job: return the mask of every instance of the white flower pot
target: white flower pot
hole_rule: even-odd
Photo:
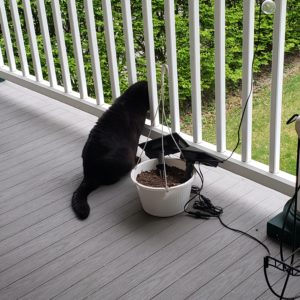
[[[175,215],[180,213],[184,211],[184,207],[185,203],[189,200],[191,189],[192,183],[194,179],[195,174],[187,181],[183,183],[173,187],[166,188],[162,188],[146,186],[140,183],[136,180],[138,174],[144,171],[149,171],[155,169],[158,163],[158,159],[151,159],[143,162],[137,165],[131,172],[131,179],[136,185],[139,196],[143,209],[148,213],[155,216],[162,217],[167,217]],[[170,166],[174,166],[180,169],[185,170],[186,166],[184,161],[177,159],[170,159],[166,158],[166,164]]]

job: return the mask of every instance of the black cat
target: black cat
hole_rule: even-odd
[[[87,196],[94,190],[102,185],[107,185],[115,183],[131,170],[135,166],[136,160],[136,153],[140,136],[145,122],[147,112],[149,108],[149,98],[147,81],[141,81],[134,84],[127,89],[99,119],[94,127],[91,131],[82,153],[84,179],[72,196],[72,207],[77,217],[82,220],[88,217],[90,210],[87,200]]]

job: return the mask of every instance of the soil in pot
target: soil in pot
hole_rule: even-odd
[[[142,173],[138,174],[136,180],[141,184],[152,187],[165,187],[165,180],[160,175],[160,170],[157,169],[153,169],[155,170],[140,172]],[[173,166],[170,166],[166,165],[167,183],[169,188],[183,183],[186,181],[185,176],[185,171]]]

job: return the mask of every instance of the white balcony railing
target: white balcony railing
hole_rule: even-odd
[[[23,8],[35,75],[30,74],[25,50],[23,34],[16,0],[9,0],[9,12],[6,8],[4,1],[0,1],[0,16],[1,30],[5,43],[5,49],[0,50],[0,77],[6,79],[95,115],[100,116],[108,107],[104,100],[93,5],[93,1],[84,0],[85,20],[88,33],[89,48],[95,91],[95,99],[90,98],[88,94],[75,0],[68,1],[68,10],[77,74],[79,93],[72,90],[70,73],[59,0],[52,0],[51,5],[58,51],[62,72],[63,86],[57,85],[57,76],[54,63],[44,0],[36,0],[40,30],[42,34],[49,81],[43,79],[30,1],[23,0]],[[286,0],[277,0],[274,21],[273,44],[271,112],[269,158],[269,165],[264,165],[252,160],[251,154],[252,126],[252,99],[248,102],[242,127],[242,155],[234,154],[230,160],[223,164],[225,168],[287,194],[293,194],[295,177],[280,171],[279,165],[280,145],[281,105],[286,11]],[[189,0],[189,27],[192,111],[193,127],[193,136],[182,135],[197,147],[224,158],[230,154],[230,149],[226,149],[225,72],[225,0],[215,0],[214,14],[215,30],[215,60],[216,130],[217,140],[215,146],[202,140],[201,96],[200,75],[199,0]],[[172,130],[179,132],[180,128],[177,64],[174,6],[174,0],[164,0],[167,59],[169,70],[168,76]],[[255,0],[243,0],[243,73],[242,102],[244,106],[251,89],[252,81],[251,69],[252,65],[254,37]],[[144,34],[145,53],[147,64],[147,77],[149,85],[151,101],[151,115],[152,119],[158,103],[151,0],[142,0],[142,11]],[[110,0],[103,0],[102,5],[111,89],[113,98],[120,96],[119,76],[114,35],[114,23]],[[129,85],[137,80],[131,10],[130,0],[121,0],[123,21],[124,37]],[[7,14],[11,16],[18,51],[14,51]],[[159,117],[155,116],[153,136],[160,133]],[[20,70],[16,66],[16,55],[20,58]],[[149,121],[145,129],[149,129]]]

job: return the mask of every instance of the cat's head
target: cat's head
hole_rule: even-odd
[[[146,110],[145,111],[149,110],[149,98],[148,85],[147,81],[138,81],[130,86],[123,94],[120,98],[122,99],[119,99],[125,101],[129,104],[136,105],[139,107],[141,107]]]

